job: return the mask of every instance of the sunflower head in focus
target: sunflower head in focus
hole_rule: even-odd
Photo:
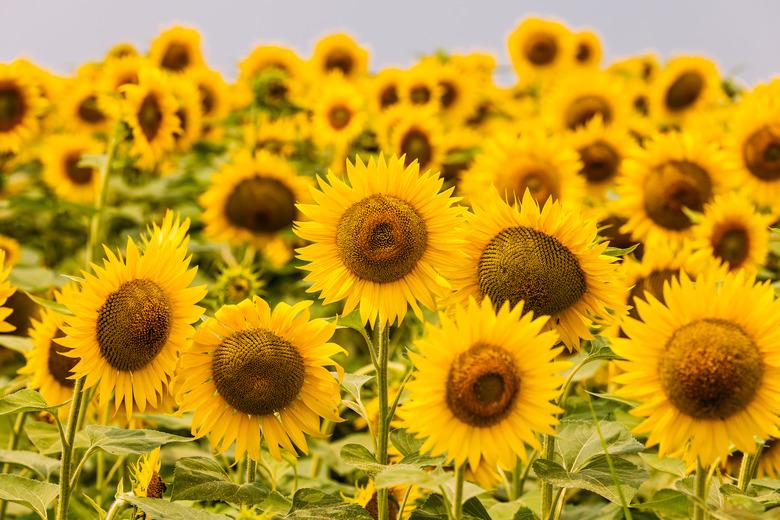
[[[148,404],[156,406],[160,397],[165,394],[174,374],[179,353],[193,332],[192,323],[198,320],[204,310],[196,305],[206,294],[205,286],[189,287],[196,274],[196,268],[188,268],[190,259],[187,254],[189,219],[182,222],[169,211],[160,225],[155,224],[142,239],[142,249],[129,237],[124,258],[106,249],[107,257],[101,266],[93,264],[94,274],[85,272],[79,293],[62,301],[74,315],[68,316],[63,330],[66,335],[59,343],[71,349],[65,355],[80,359],[72,369],[75,379],[85,377],[85,388],[97,386],[101,403],[107,403],[113,394],[116,409],[124,402],[127,416],[131,416],[134,403],[142,413]]]
[[[721,275],[713,271],[699,276],[694,283],[685,273],[664,287],[665,304],[652,297],[636,303],[641,321],[629,318],[622,325],[628,339],[615,339],[612,349],[625,360],[615,362],[623,372],[615,378],[622,387],[617,394],[641,402],[631,413],[644,419],[634,432],[648,434],[647,446],[658,445],[659,456],[669,455],[683,458],[692,467],[697,458],[706,467],[718,459],[725,460],[732,444],[745,453],[753,453],[756,449],[755,437],[768,438],[780,426],[780,339],[776,333],[780,324],[780,306],[769,283],[757,283],[743,271]]]
[[[300,238],[310,241],[311,245],[298,249],[298,257],[308,263],[302,268],[310,273],[304,278],[311,283],[310,292],[320,292],[325,304],[345,300],[343,315],[359,307],[362,323],[380,321],[380,326],[402,321],[410,305],[418,317],[422,315],[418,302],[435,310],[435,296],[446,292],[445,283],[436,271],[450,262],[452,252],[462,246],[462,240],[453,230],[459,227],[462,210],[451,196],[452,189],[441,192],[443,181],[436,172],[429,171],[421,174],[417,162],[405,167],[402,159],[394,156],[387,159],[381,154],[378,158],[371,157],[366,164],[359,157],[354,164],[347,163],[347,183],[330,172],[326,180],[320,180],[320,190],[313,191],[314,204],[300,204],[299,209],[307,220],[296,223],[295,232]]]
[[[25,354],[26,364],[18,373],[29,376],[28,387],[39,391],[49,405],[55,405],[63,403],[71,398],[75,382],[72,370],[77,363],[79,359],[64,355],[69,349],[58,342],[64,335],[62,328],[65,324],[66,316],[53,310],[45,308],[41,310],[40,320],[32,320],[32,326],[29,333],[33,345],[32,349]],[[55,302],[61,303],[67,298],[77,297],[78,290],[75,283],[70,283],[54,293]],[[62,407],[59,411],[61,417],[67,414],[67,407]]]
[[[157,66],[166,71],[174,73],[182,73],[203,65],[204,61],[201,48],[201,35],[196,29],[179,26],[174,26],[160,33],[151,43],[149,53],[149,59]]]
[[[636,240],[663,239],[679,242],[691,236],[693,222],[687,212],[701,212],[714,195],[722,191],[732,169],[718,143],[707,140],[694,133],[681,133],[671,132],[666,134],[656,134],[644,144],[643,148],[633,147],[623,164],[623,174],[618,180],[616,191],[619,197],[615,204],[619,212],[629,218],[623,230],[631,233]]]
[[[470,202],[485,196],[492,184],[509,203],[522,196],[527,190],[539,204],[543,204],[550,198],[574,204],[581,203],[585,195],[585,180],[578,172],[583,168],[577,152],[568,136],[535,130],[527,132],[518,137],[509,132],[504,132],[484,142],[482,153],[477,157],[469,170],[463,174],[459,190]]]
[[[416,160],[421,171],[432,170],[439,170],[442,161],[444,150],[442,142],[445,136],[444,128],[435,114],[431,109],[423,110],[407,106],[399,107],[398,119],[383,133],[388,136],[383,148],[392,154],[403,157],[407,166]]]
[[[334,33],[320,38],[315,45],[310,64],[315,72],[323,75],[338,73],[349,79],[361,78],[367,74],[369,55],[368,51],[357,43],[353,37],[345,33]]]
[[[132,131],[132,153],[138,157],[138,165],[144,168],[153,168],[165,158],[166,154],[174,149],[176,141],[174,136],[182,132],[178,114],[179,104],[173,92],[170,79],[165,77],[158,69],[144,68],[139,73],[139,81],[138,85],[128,84],[122,87],[125,97],[123,104],[124,119]]]
[[[42,113],[46,105],[34,78],[24,68],[15,62],[11,64],[0,64],[0,153],[7,152],[17,153],[21,147],[35,136],[39,128],[38,116]]]
[[[408,383],[409,399],[401,405],[399,411],[407,430],[426,440],[419,451],[444,456],[457,465],[465,465],[475,472],[483,464],[513,469],[517,457],[527,461],[526,445],[540,450],[537,433],[552,434],[559,408],[550,402],[557,396],[566,364],[554,361],[561,348],[554,348],[558,336],[552,331],[543,332],[547,318],[523,314],[523,304],[511,308],[507,302],[496,311],[486,297],[480,304],[471,298],[466,306],[457,306],[454,311],[454,318],[441,313],[438,325],[427,324],[423,337],[415,342],[417,351],[410,354],[416,370],[415,378]]]
[[[205,234],[214,240],[228,242],[234,245],[249,243],[261,248],[280,233],[289,230],[294,220],[298,218],[297,202],[309,200],[310,178],[298,175],[287,161],[262,149],[253,157],[248,153],[242,152],[213,175],[208,189],[198,200],[204,209],[203,220],[206,224]]]
[[[193,410],[192,434],[199,436],[208,435],[213,447],[224,453],[235,443],[235,456],[241,458],[245,453],[254,460],[259,460],[261,432],[273,457],[279,460],[282,448],[293,454],[309,452],[304,434],[319,435],[321,418],[339,422],[338,409],[341,400],[338,380],[325,367],[339,367],[331,357],[344,351],[340,346],[329,342],[336,325],[320,319],[310,319],[308,308],[312,302],[300,302],[292,306],[282,302],[272,310],[264,300],[255,297],[234,305],[224,306],[198,329],[191,346],[182,356],[177,398],[182,410]]]
[[[620,82],[613,77],[596,69],[584,69],[579,71],[574,71],[559,80],[542,99],[542,113],[550,128],[557,130],[577,130],[595,118],[600,117],[605,126],[613,124],[620,125],[625,124],[631,111],[630,105]]]
[[[573,33],[572,38],[573,40],[572,45],[574,53],[574,57],[573,61],[576,65],[584,67],[598,67],[601,62],[603,52],[601,40],[598,34],[590,30],[581,30]]]
[[[508,48],[513,67],[521,84],[527,84],[546,79],[572,64],[575,54],[573,47],[574,41],[570,30],[562,23],[556,21],[530,17],[525,19],[513,30],[508,39]]]
[[[590,339],[593,326],[610,326],[624,313],[626,287],[615,263],[615,257],[604,255],[607,243],[598,243],[596,222],[550,199],[541,208],[527,190],[520,204],[509,205],[493,190],[489,190],[489,195],[473,204],[473,211],[463,232],[469,239],[461,254],[452,258],[445,273],[455,289],[455,301],[465,302],[471,296],[479,301],[488,298],[499,306],[508,301],[513,308],[523,302],[523,310],[536,316],[552,316],[545,327],[557,331],[563,343],[570,349],[579,349],[581,339]]]
[[[158,447],[151,451],[149,454],[141,456],[136,464],[132,466],[132,471],[131,476],[133,483],[133,491],[135,496],[161,499],[166,489],[166,485],[161,478],[159,472],[161,467],[160,458],[160,448]]]
[[[675,123],[679,122],[687,116],[702,109],[711,107],[724,99],[724,94],[721,87],[721,78],[715,63],[705,57],[682,56],[670,60],[660,72],[653,82],[650,101],[651,105],[651,113],[662,122]]]
[[[95,155],[103,152],[103,145],[88,135],[78,134],[60,134],[48,139],[41,155],[41,159],[43,167],[43,179],[58,196],[66,200],[83,203],[91,203],[94,199],[100,183],[100,173],[97,167],[83,164],[82,160],[87,155]]]
[[[577,150],[581,164],[580,175],[585,179],[590,195],[598,199],[603,199],[619,177],[622,169],[623,159],[631,148],[633,144],[625,127],[614,125],[607,126],[602,122],[601,118],[597,116],[575,131],[571,137],[572,146]]]
[[[21,252],[21,246],[19,242],[10,236],[0,235],[0,249],[4,254],[4,265],[7,267],[15,265],[20,258]]]

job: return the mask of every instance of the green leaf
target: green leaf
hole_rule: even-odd
[[[336,317],[337,321],[337,328],[348,328],[356,330],[359,332],[365,332],[365,325],[360,316],[359,309],[357,309],[345,316],[340,315]]]
[[[651,453],[640,453],[639,455],[648,467],[662,472],[671,474],[680,477],[684,477],[686,473],[686,464],[683,460],[667,457],[660,458],[657,454]]]
[[[145,422],[154,424],[158,427],[168,430],[181,431],[191,431],[192,419],[192,414],[188,413],[183,415],[146,413],[142,414],[133,414],[133,416],[145,420]]]
[[[556,449],[563,459],[563,467],[572,472],[578,471],[584,467],[596,457],[603,456],[604,450],[596,428],[593,422],[577,421],[563,421],[559,429],[559,433],[556,445]],[[636,440],[622,424],[616,422],[600,421],[599,425],[610,455],[631,454],[638,453],[644,450],[644,446]]]
[[[69,316],[74,314],[64,305],[56,302],[52,300],[45,299],[35,295],[29,292],[25,291],[29,298],[39,305],[48,309],[52,310],[61,314]]]
[[[569,472],[558,464],[547,460],[536,460],[533,464],[533,468],[538,478],[559,487],[565,488],[584,489],[597,493],[613,503],[620,504],[620,499],[618,490],[614,483],[606,458],[602,455],[593,460],[579,471]],[[611,458],[616,477],[626,501],[630,503],[642,483],[647,477],[647,473],[626,459],[612,456]]]
[[[377,462],[373,454],[365,446],[358,444],[346,444],[341,448],[340,455],[343,462],[347,464],[355,467],[366,473],[372,477],[388,467]]]
[[[90,448],[98,448],[114,455],[144,454],[160,446],[174,442],[189,442],[195,439],[188,437],[184,437],[152,430],[131,430],[109,426],[95,425],[88,425],[83,431],[89,443]]]
[[[420,454],[420,449],[424,443],[424,439],[419,439],[404,429],[398,429],[390,432],[390,439],[393,445],[402,453],[403,457],[401,463],[415,465],[419,467],[428,466],[436,466],[442,464],[444,460],[444,456],[434,457]]]
[[[2,346],[9,349],[23,354],[30,351],[33,347],[32,340],[28,337],[0,334],[0,346]]]
[[[19,391],[0,398],[0,416],[24,412],[41,411],[51,411],[63,405],[49,406],[43,397],[39,392],[27,389],[23,389]]]
[[[634,508],[644,511],[651,511],[655,513],[660,517],[671,520],[680,520],[689,519],[692,515],[692,508],[687,496],[679,491],[671,489],[662,489],[654,494],[649,501],[635,505]]]
[[[207,500],[219,500],[231,503],[251,505],[262,503],[268,496],[269,490],[261,484],[256,482],[239,485],[232,482],[219,463],[211,458],[203,457],[191,457],[177,461],[174,472],[173,488],[171,497],[171,501],[182,500],[202,501]]]
[[[40,518],[47,519],[46,510],[58,494],[58,486],[53,484],[30,479],[14,475],[4,474],[0,474],[0,499],[9,501],[21,504],[37,513]]]
[[[61,446],[59,432],[55,425],[44,422],[32,422],[28,421],[24,429],[27,436],[31,442],[40,453],[46,455],[53,455],[61,452]],[[78,432],[76,436],[75,447],[78,449],[85,448],[89,445],[87,440],[82,432]]]
[[[622,257],[627,255],[633,252],[637,248],[639,244],[635,244],[627,248],[607,247],[603,253],[603,254],[607,256],[618,257]]]
[[[527,506],[525,501],[522,499],[518,499],[510,502],[496,502],[488,507],[488,513],[493,520],[535,520],[533,513]]]
[[[352,398],[352,400],[344,400],[343,404],[357,413],[366,421],[370,421],[370,419],[363,403],[361,395],[361,388],[375,376],[369,376],[352,374],[346,373],[342,382],[342,386],[345,390]]]
[[[413,511],[409,520],[448,520],[449,516],[448,512],[441,495],[437,494],[433,494],[428,497],[422,507]],[[480,503],[475,504],[468,500],[464,505],[463,510],[462,520],[491,520],[491,518]],[[480,516],[474,516],[475,513]]]
[[[48,480],[51,475],[55,474],[59,471],[60,461],[56,459],[42,455],[38,453],[28,451],[6,450],[0,450],[0,463],[7,463],[20,465],[31,469],[44,480]]]
[[[185,505],[170,502],[164,499],[160,499],[141,497],[137,497],[131,494],[122,494],[118,498],[124,500],[128,503],[137,507],[149,517],[155,520],[230,520],[228,516],[220,514],[211,513],[204,510],[185,506]]]
[[[442,485],[451,479],[451,475],[439,469],[431,472],[424,471],[413,465],[403,464],[395,464],[380,472],[375,477],[375,484],[377,489],[381,489],[403,485],[410,485],[415,484],[426,489],[437,490]]]
[[[346,503],[338,497],[328,494],[316,489],[306,488],[296,491],[290,513],[283,518],[322,520],[372,520],[371,516],[365,508],[353,503]]]

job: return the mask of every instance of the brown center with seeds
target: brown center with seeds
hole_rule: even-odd
[[[628,313],[632,318],[639,319],[638,312],[636,308],[636,298],[646,300],[645,293],[648,293],[657,299],[662,303],[666,303],[663,293],[664,284],[679,276],[680,271],[676,269],[657,269],[652,271],[647,275],[638,279],[630,290],[628,302],[632,307]]]
[[[682,230],[691,226],[692,222],[685,213],[684,208],[697,212],[701,212],[704,206],[710,199],[712,195],[712,185],[709,175],[702,167],[694,163],[686,161],[669,161],[657,167],[648,175],[644,185],[645,195],[644,204],[645,210],[650,218],[661,227],[672,230]]]
[[[414,87],[410,90],[410,101],[414,104],[425,104],[430,100],[431,96],[431,91],[427,86],[423,85],[419,85]]]
[[[670,86],[666,93],[665,100],[666,107],[671,111],[676,112],[681,111],[689,107],[697,101],[704,87],[704,80],[699,73],[689,71],[680,75]]]
[[[20,124],[23,119],[26,112],[26,105],[22,93],[16,84],[12,82],[0,82],[0,132],[7,132],[13,129]]]
[[[215,351],[212,363],[212,377],[218,392],[233,408],[250,415],[270,415],[283,409],[295,400],[303,386],[305,370],[304,360],[297,348],[289,342],[267,329],[257,328],[237,332],[224,339]]]
[[[407,166],[415,160],[417,160],[422,171],[430,162],[433,154],[432,147],[428,136],[425,132],[414,128],[406,132],[401,140],[400,145],[401,154],[405,154],[405,165]]]
[[[93,95],[87,97],[79,104],[78,111],[78,115],[81,120],[89,124],[100,124],[106,120],[106,116],[98,107],[97,97]]]
[[[600,183],[612,179],[618,171],[618,167],[620,163],[620,157],[611,145],[602,141],[597,141],[579,149],[580,158],[583,162],[583,168],[579,171],[591,183]]]
[[[292,191],[283,183],[276,179],[266,177],[256,176],[242,181],[235,187],[226,200],[225,213],[227,220],[233,225],[257,233],[273,233],[289,227],[296,218],[295,197]]]
[[[163,116],[160,104],[155,94],[149,93],[144,98],[137,113],[137,116],[140,127],[147,140],[152,141],[157,135],[162,124],[162,120]]]
[[[354,66],[354,62],[352,57],[348,52],[340,50],[333,50],[328,56],[325,62],[325,70],[327,71],[340,70],[345,76],[349,76]]]
[[[72,389],[76,381],[68,378],[72,375],[72,370],[80,359],[64,355],[63,353],[69,351],[70,349],[59,344],[56,340],[65,336],[62,330],[58,329],[49,344],[48,367],[48,372],[60,385]]]
[[[80,166],[81,154],[80,152],[74,152],[65,157],[64,164],[64,168],[67,176],[75,185],[85,185],[92,182],[93,174],[94,173],[93,168],[86,166]]]
[[[179,43],[170,43],[164,54],[160,64],[162,68],[177,72],[181,71],[187,67],[190,63],[190,56],[188,47],[186,45]]]
[[[396,85],[388,85],[381,91],[380,98],[380,107],[385,108],[391,106],[395,104],[399,101],[398,90]]]
[[[677,330],[667,343],[658,365],[659,374],[664,390],[672,404],[683,413],[696,419],[725,419],[745,409],[754,398],[760,386],[764,370],[761,354],[751,337],[739,326],[726,320],[712,319],[701,319],[688,324]]]
[[[577,51],[575,57],[576,61],[580,63],[587,63],[590,58],[591,54],[591,49],[589,45],[582,42],[577,45]]]
[[[412,271],[426,250],[427,234],[425,223],[409,203],[393,196],[376,194],[357,202],[345,211],[338,224],[336,242],[340,257],[346,267],[360,278],[379,283],[393,282],[402,278]]]
[[[729,227],[718,230],[713,237],[712,241],[712,245],[715,256],[727,263],[730,269],[736,269],[747,259],[750,249],[750,238],[746,229],[738,224],[734,224]]]
[[[532,228],[522,226],[504,229],[487,244],[479,260],[477,273],[479,289],[483,296],[488,296],[497,308],[508,300],[512,307],[524,300],[524,312],[533,311],[534,315],[551,315],[566,309],[578,301],[586,290],[585,276],[576,257],[555,238]]]
[[[452,106],[457,101],[458,97],[458,91],[456,87],[452,82],[448,81],[440,81],[439,85],[440,85],[442,89],[442,93],[440,99],[440,104],[443,109],[446,109]]]
[[[541,33],[529,39],[525,47],[525,53],[526,57],[533,65],[540,66],[550,65],[556,58],[558,51],[558,45],[556,40],[553,35]]]
[[[331,108],[328,113],[328,120],[333,129],[339,130],[343,129],[349,124],[352,117],[352,113],[347,107],[338,105]]]
[[[170,301],[161,287],[155,282],[145,279],[135,279],[124,283],[115,291],[109,295],[104,303],[98,310],[96,335],[101,355],[113,368],[124,372],[139,370],[152,361],[162,349],[169,336],[173,316]]]
[[[604,123],[609,123],[612,119],[612,110],[610,106],[603,97],[592,95],[577,97],[568,107],[565,114],[566,127],[573,130],[586,124],[597,115],[601,116]]]
[[[466,351],[459,354],[451,364],[446,385],[446,401],[449,409],[458,419],[474,427],[489,427],[501,421],[510,411],[520,386],[520,380],[515,371],[515,364],[511,355],[502,348],[493,345],[477,344]]]
[[[780,132],[775,128],[765,126],[754,132],[751,136],[747,138],[743,146],[743,159],[748,170],[756,177],[765,181],[774,181],[780,178]]]

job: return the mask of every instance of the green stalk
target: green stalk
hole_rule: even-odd
[[[74,450],[75,439],[79,412],[83,396],[84,376],[76,381],[73,391],[73,396],[70,409],[65,438],[62,448],[59,489],[59,497],[56,515],[56,520],[67,520],[68,516],[68,509],[71,491],[70,482],[72,458]]]
[[[10,451],[14,451],[18,446],[22,431],[27,415],[26,413],[22,412],[17,415],[11,435],[6,448]],[[8,504],[5,500],[0,500],[0,520],[4,520],[5,518]],[[2,468],[2,474],[7,474],[10,470],[10,463],[5,463]]]
[[[541,489],[541,500],[542,506],[541,513],[541,518],[545,519],[549,518],[553,502],[553,487],[551,483],[542,480]],[[555,439],[553,435],[545,434],[543,440],[542,455],[541,459],[552,461],[555,453]]]
[[[246,479],[247,483],[251,483],[255,482],[256,478],[257,468],[257,461],[253,460],[254,459],[249,459],[247,465],[247,472]]]
[[[707,516],[706,504],[707,500],[706,492],[707,486],[707,470],[702,466],[700,461],[697,456],[694,486],[694,494],[697,499],[694,505],[694,513],[693,520],[705,520]]]
[[[465,463],[457,467],[456,472],[455,494],[453,504],[453,520],[462,520],[463,502],[463,491],[464,485],[466,464]]]
[[[751,480],[755,478],[758,468],[760,457],[763,450],[763,443],[760,443],[755,453],[753,454],[743,454],[743,458],[740,467],[738,479],[738,486],[741,491],[746,492]]]
[[[128,504],[124,499],[118,499],[113,502],[108,511],[104,520],[113,520],[116,518],[118,518],[122,511],[127,508]]]
[[[384,325],[379,332],[377,346],[378,363],[377,378],[379,398],[379,416],[377,450],[377,461],[381,464],[388,464],[389,423],[388,382],[389,334],[389,325]],[[389,506],[388,488],[377,490],[378,520],[388,520]]]

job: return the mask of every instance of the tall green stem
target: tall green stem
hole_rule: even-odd
[[[113,520],[116,518],[118,518],[122,511],[127,508],[128,504],[124,499],[118,499],[113,502],[108,511],[104,520]]]
[[[542,512],[541,518],[545,519],[549,518],[553,500],[553,488],[552,484],[544,480],[541,485],[541,490]],[[547,434],[543,437],[542,459],[552,461],[554,456],[555,448],[555,437],[551,435]]]
[[[763,447],[763,443],[760,443],[755,454],[743,454],[743,456],[739,472],[738,481],[738,486],[741,491],[746,492],[751,480],[755,477],[758,469],[758,465]]]
[[[73,398],[71,404],[65,437],[65,442],[62,448],[61,464],[60,468],[59,497],[56,516],[56,520],[66,520],[68,516],[68,509],[71,490],[70,485],[71,466],[78,420],[78,416],[83,396],[84,376],[76,381],[73,391]]]
[[[388,386],[389,330],[389,326],[385,325],[379,330],[377,351],[378,361],[377,377],[379,404],[379,417],[377,447],[377,459],[380,464],[388,464],[389,425],[391,418],[387,416],[389,411]],[[378,520],[388,520],[389,507],[388,496],[388,488],[377,490]]]
[[[457,467],[456,474],[455,493],[453,503],[453,520],[462,520],[463,502],[463,491],[464,485],[466,464],[465,463]]]
[[[9,439],[7,447],[9,451],[14,451],[18,446],[24,424],[26,420],[27,414],[23,412],[17,415],[11,435]],[[0,520],[4,520],[5,519],[8,503],[2,499],[0,502]],[[2,468],[2,474],[8,473],[10,470],[10,463],[5,463]]]
[[[694,481],[694,492],[695,496],[698,500],[694,503],[694,520],[705,520],[707,516],[706,504],[707,500],[706,492],[707,488],[707,478],[708,474],[707,469],[702,466],[700,461],[697,457],[696,465],[696,469]]]

